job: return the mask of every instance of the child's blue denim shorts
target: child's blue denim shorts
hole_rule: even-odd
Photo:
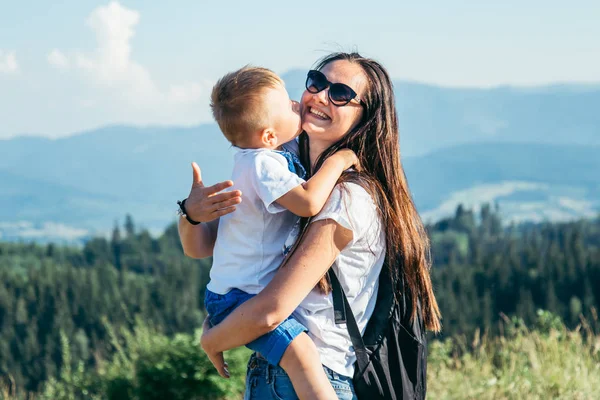
[[[271,364],[277,366],[290,343],[300,334],[308,330],[291,316],[284,321],[274,330],[247,344],[248,348],[259,353]],[[224,295],[217,294],[206,289],[205,298],[205,307],[209,315],[211,324],[216,325],[226,318],[233,310],[246,301],[255,296],[238,289],[233,289]]]

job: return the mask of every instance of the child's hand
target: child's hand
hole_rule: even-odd
[[[209,316],[207,316],[204,321],[203,326],[201,340],[200,345],[207,355],[209,359],[217,370],[220,376],[224,378],[230,378],[230,374],[228,368],[228,364],[224,361],[223,352],[213,352],[210,348],[208,344],[209,340],[207,339],[208,333],[211,327],[212,327],[209,320]]]
[[[223,190],[232,186],[234,182],[230,181],[222,182],[206,188],[203,183],[199,166],[194,162],[192,163],[193,175],[193,181],[191,190],[185,203],[185,206],[188,216],[192,219],[199,222],[209,222],[234,211],[237,204],[241,203],[241,192],[237,190],[227,192],[223,192]]]
[[[342,160],[344,164],[344,170],[348,169],[354,166],[357,171],[360,171],[361,169],[360,163],[357,156],[352,150],[348,149],[341,149],[335,153],[332,157],[336,157]]]

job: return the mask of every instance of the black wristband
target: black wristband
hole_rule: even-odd
[[[197,225],[201,223],[202,222],[192,220],[187,213],[186,209],[185,208],[185,203],[187,199],[187,198],[181,201],[177,201],[177,203],[179,206],[179,211],[180,215],[185,217],[188,222],[193,225]]]

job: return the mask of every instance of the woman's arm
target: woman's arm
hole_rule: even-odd
[[[180,216],[178,230],[184,253],[188,256],[194,258],[204,258],[212,255],[214,245],[216,237],[219,217],[235,211],[235,205],[241,203],[241,191],[235,191],[219,193],[225,189],[232,186],[234,182],[228,181],[222,182],[209,187],[204,187],[199,166],[194,161],[192,165],[193,173],[193,181],[190,193],[184,204],[188,215],[191,219],[202,223],[198,225],[192,225],[184,218]]]
[[[244,345],[273,330],[294,311],[326,272],[339,254],[353,238],[352,231],[343,227],[331,219],[325,219],[310,224],[306,234],[297,250],[293,252],[288,262],[278,270],[272,281],[256,296],[241,305],[219,324],[203,332],[201,343],[203,348],[212,360],[218,357],[222,360],[220,352]],[[219,371],[221,366],[215,365]]]
[[[197,259],[200,259],[212,256],[218,228],[219,218],[213,221],[206,223],[202,223],[198,225],[192,225],[182,216],[179,217],[178,231],[184,254],[189,257]]]

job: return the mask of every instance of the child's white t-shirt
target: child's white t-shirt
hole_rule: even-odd
[[[242,202],[236,206],[236,211],[221,217],[218,228],[218,233],[213,253],[213,263],[207,288],[216,294],[225,294],[235,287],[251,294],[257,294],[270,282],[284,258],[284,246],[289,235],[299,218],[291,212],[274,202],[279,198],[305,181],[289,170],[287,159],[275,151],[264,149],[244,149],[236,148],[232,178],[234,185],[231,190],[240,190],[242,194]],[[285,145],[286,150],[297,153],[297,142],[293,141]]]

